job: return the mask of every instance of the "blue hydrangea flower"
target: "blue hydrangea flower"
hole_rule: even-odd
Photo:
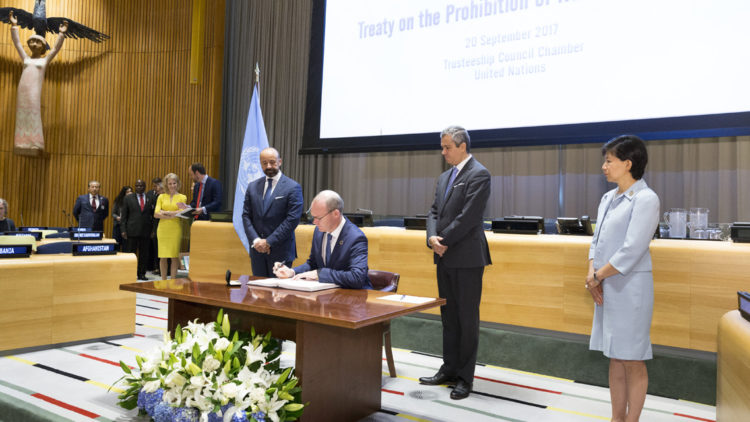
[[[246,412],[243,410],[238,410],[232,417],[231,422],[249,422]]]
[[[258,422],[265,422],[265,413],[261,411],[259,411],[250,415]]]
[[[155,406],[153,415],[152,416],[155,422],[171,422],[173,417],[173,412],[175,409],[165,402],[162,401]]]
[[[221,417],[218,412],[213,412],[208,415],[208,421],[211,422],[223,422],[223,416],[224,412],[231,407],[230,403],[225,405],[221,406]]]
[[[189,408],[182,407],[173,409],[173,422],[198,422],[200,417],[200,412],[196,409],[191,407]]]
[[[153,416],[155,407],[161,402],[164,391],[161,387],[159,389],[151,393],[146,393],[144,399],[144,408],[149,415]]]
[[[139,390],[137,402],[137,407],[142,410],[145,410],[145,402],[147,393],[142,389],[140,390]]]

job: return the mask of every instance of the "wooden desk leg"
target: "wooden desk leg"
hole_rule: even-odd
[[[310,404],[305,409],[302,420],[306,422],[325,421],[356,421],[380,410],[381,396],[382,350],[382,326],[378,324],[355,330],[300,321],[297,323],[296,358],[296,373],[299,378],[302,389],[302,402]]]

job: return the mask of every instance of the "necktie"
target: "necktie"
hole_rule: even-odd
[[[327,237],[327,241],[325,251],[325,262],[324,264],[328,266],[330,261],[332,248],[332,234],[328,232]]]
[[[457,167],[453,167],[453,172],[452,170],[451,176],[448,183],[446,187],[446,192],[445,190],[444,198],[447,198],[449,192],[456,178],[458,171]]]
[[[198,195],[196,203],[196,209],[200,208],[202,197],[203,183],[200,183]],[[198,219],[199,215],[200,214],[196,214],[194,217],[194,219]]]
[[[143,196],[144,195],[140,194],[138,195],[139,199],[140,208],[143,213],[144,210],[144,203]]]
[[[271,195],[272,191],[272,183],[273,179],[271,178],[267,178],[267,185],[265,193],[263,199],[263,207],[264,211],[268,209],[268,207],[270,204]]]
[[[97,207],[96,202],[96,197],[94,196],[92,196],[91,205],[93,211],[96,211]]]

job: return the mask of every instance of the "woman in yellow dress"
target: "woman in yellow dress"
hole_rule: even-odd
[[[172,278],[176,278],[179,262],[180,247],[182,239],[182,219],[176,216],[181,209],[180,203],[184,209],[187,197],[179,192],[181,188],[181,183],[179,178],[175,173],[170,173],[163,178],[166,186],[166,193],[161,194],[157,199],[154,215],[154,217],[160,219],[157,230],[158,250],[158,255],[160,259],[160,272],[163,279],[167,279],[168,258],[172,258],[170,272]]]

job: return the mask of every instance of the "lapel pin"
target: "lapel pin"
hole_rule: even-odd
[[[340,240],[339,243],[340,246],[342,246],[344,242],[342,241],[344,240]]]
[[[629,191],[628,195],[632,197],[634,193],[632,190],[630,191]]]

